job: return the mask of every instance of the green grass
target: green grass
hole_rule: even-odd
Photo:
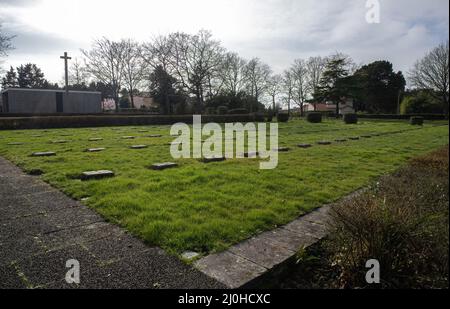
[[[160,126],[7,131],[0,132],[0,155],[12,161],[26,171],[39,170],[43,171],[42,179],[74,198],[80,200],[112,222],[119,224],[152,245],[158,245],[175,254],[179,254],[186,250],[192,250],[206,254],[224,249],[262,231],[272,229],[322,205],[331,202],[368,184],[381,175],[394,170],[411,158],[431,151],[448,143],[448,126],[437,126],[447,123],[437,122],[427,122],[423,128],[411,126],[406,122],[363,121],[357,125],[346,125],[339,121],[328,120],[321,124],[310,124],[304,121],[297,120],[286,124],[280,124],[280,146],[291,147],[291,152],[280,153],[278,169],[272,170],[260,170],[258,159],[237,159],[224,162],[205,164],[193,159],[178,160],[180,167],[163,171],[154,171],[146,168],[153,163],[173,161],[168,144],[176,138],[169,136],[170,126]],[[402,133],[325,146],[314,145],[311,149],[297,149],[296,144],[337,139],[389,131],[410,130]],[[115,178],[83,182],[77,178],[81,171],[107,169],[116,172]],[[58,156],[43,158],[30,157],[31,153],[39,151],[56,151]],[[97,153],[85,153],[85,148],[106,147],[105,151]],[[130,150],[128,145],[145,144],[151,147],[141,150]],[[136,140],[124,140],[119,137],[129,135],[136,136]],[[71,142],[64,144],[55,144],[50,142],[63,139]],[[163,134],[163,138],[149,138],[144,135]],[[89,142],[89,138],[102,137],[103,141]],[[9,146],[10,142],[23,142],[23,145]],[[148,133],[137,133],[144,128]]]

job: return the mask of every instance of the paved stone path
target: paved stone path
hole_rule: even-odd
[[[120,228],[103,220],[99,215],[33,176],[26,175],[17,167],[0,157],[0,288],[160,288],[223,288],[223,285],[182,262],[175,257],[167,255],[161,248],[147,246],[141,241],[133,237]],[[75,259],[80,262],[81,282],[79,286],[66,284],[65,277],[67,270],[66,261],[70,259]]]
[[[279,279],[284,270],[288,270],[296,254],[300,249],[309,247],[326,237],[329,233],[330,211],[334,205],[357,197],[367,189],[362,188],[346,196],[333,204],[325,205],[295,220],[288,224],[271,231],[265,232],[259,235],[234,246],[223,252],[207,256],[195,262],[195,267],[208,276],[215,279],[223,284],[228,288],[252,288],[259,287],[266,280]]]
[[[265,274],[276,271],[278,267],[293,258],[300,249],[310,246],[326,236],[328,232],[326,224],[329,217],[328,213],[332,205],[328,205],[299,218],[291,223],[271,231],[263,233],[255,237],[234,246],[224,252],[207,256],[199,260],[195,264],[196,268],[230,288],[253,287],[255,283],[262,278]]]

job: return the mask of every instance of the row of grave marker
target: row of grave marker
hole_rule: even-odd
[[[114,171],[104,170],[98,171],[91,171],[83,172],[81,176],[81,180],[100,179],[110,177],[114,177],[115,175]],[[159,163],[153,164],[150,168],[154,170],[165,170],[165,169],[177,167],[178,165],[177,163],[169,162]],[[378,136],[396,134],[406,132],[410,130],[403,130],[401,131],[387,132],[383,133],[368,135],[363,135],[360,137],[350,137],[349,140],[358,140],[361,138],[370,138]],[[227,159],[222,156],[214,156],[210,157],[206,157],[200,160],[205,163],[218,162],[224,161]],[[32,154],[32,156],[37,157],[47,157],[54,156],[57,154],[54,152],[37,152]],[[257,152],[247,152],[242,155],[246,158],[255,158],[260,154]],[[134,145],[129,148],[136,149],[140,149],[147,148],[147,145]],[[276,149],[277,151],[282,152],[287,152],[291,149],[287,147],[281,147]],[[87,150],[90,152],[97,152],[105,150],[105,148],[93,148]],[[329,141],[320,141],[316,143],[319,145],[330,145],[333,143]],[[310,144],[299,144],[298,147],[303,148],[309,148],[313,146]],[[347,139],[336,139],[335,141],[340,143],[348,141]],[[11,143],[9,144],[20,145],[20,143]],[[133,137],[122,137],[125,138],[135,138]],[[95,140],[101,140],[100,138]]]

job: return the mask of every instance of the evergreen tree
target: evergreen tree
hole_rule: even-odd
[[[341,100],[345,97],[349,95],[350,91],[349,85],[350,85],[348,77],[349,75],[349,71],[348,67],[350,62],[348,58],[344,56],[340,55],[336,55],[330,59],[327,63],[318,87],[316,92],[314,95],[315,99],[322,101],[330,101],[336,104],[336,117],[339,117],[339,109]]]
[[[40,89],[45,88],[50,86],[49,82],[45,79],[43,74],[40,68],[39,68],[34,64],[28,63],[17,68],[17,80],[19,88],[33,88]]]
[[[7,71],[5,76],[2,79],[2,88],[5,89],[11,88],[15,88],[19,87],[18,81],[17,78],[17,74],[13,67],[11,66],[9,71]]]

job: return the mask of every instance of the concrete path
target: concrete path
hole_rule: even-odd
[[[323,238],[328,234],[327,227],[328,213],[331,207],[330,204],[312,212],[286,225],[269,232],[265,232],[255,237],[234,246],[224,252],[207,256],[199,260],[195,264],[196,268],[230,288],[253,288],[259,286],[268,275],[278,272],[295,257],[296,253],[302,248],[309,247]]]
[[[66,196],[37,178],[26,175],[18,168],[0,157],[0,288],[165,288],[224,288],[222,284],[193,268],[186,265],[175,257],[167,255],[161,248],[147,246],[141,241],[128,234],[122,229],[105,221],[93,211]],[[65,277],[67,272],[66,261],[74,258],[80,262],[80,285],[66,284]]]

